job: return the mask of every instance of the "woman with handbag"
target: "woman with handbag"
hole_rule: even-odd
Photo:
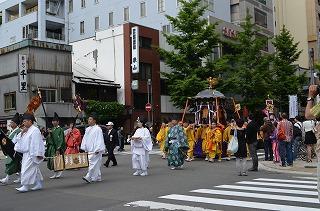
[[[238,141],[238,149],[236,153],[234,154],[236,158],[236,167],[237,171],[239,174],[239,176],[247,176],[247,158],[246,160],[247,155],[247,151],[245,133],[246,135],[245,129],[243,129],[243,126],[244,122],[242,119],[238,119],[237,121],[236,119],[236,128],[231,130],[231,135],[233,135]]]

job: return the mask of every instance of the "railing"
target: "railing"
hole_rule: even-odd
[[[27,36],[27,38],[31,39],[38,38],[38,30],[30,30]]]
[[[52,39],[61,40],[65,40],[65,35],[63,34],[53,32],[47,31],[46,32],[46,37]]]

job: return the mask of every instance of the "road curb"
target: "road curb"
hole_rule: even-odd
[[[272,172],[282,173],[295,174],[304,175],[313,176],[317,176],[317,173],[306,172],[302,171],[297,171],[285,170],[275,169],[267,166],[263,163],[259,163],[259,167],[260,169]]]

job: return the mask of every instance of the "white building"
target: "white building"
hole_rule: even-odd
[[[121,0],[123,1],[115,0],[68,0],[68,4],[69,14],[67,22],[69,29],[69,40],[71,43],[78,40],[89,38],[94,36],[96,31],[103,30],[129,22],[134,23],[162,31],[173,31],[165,15],[177,16],[180,7],[178,0]],[[231,22],[230,13],[230,0],[203,0],[201,4],[209,7],[204,17],[212,16],[228,22]]]
[[[66,9],[65,11],[67,1],[63,0],[8,0],[0,2],[0,48],[16,43],[29,38],[48,42],[52,42],[62,44],[66,44],[66,36],[67,27],[66,29],[65,19],[68,15]]]

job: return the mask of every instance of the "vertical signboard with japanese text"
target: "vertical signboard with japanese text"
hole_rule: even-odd
[[[27,93],[27,56],[22,54],[19,54],[18,62],[19,72],[19,92],[23,93]]]
[[[132,62],[131,66],[132,70],[132,73],[139,73],[139,29],[136,25],[135,27],[132,27],[131,32],[131,36],[132,56]]]
[[[297,95],[289,95],[289,118],[296,118],[294,117],[298,116],[298,100]]]

